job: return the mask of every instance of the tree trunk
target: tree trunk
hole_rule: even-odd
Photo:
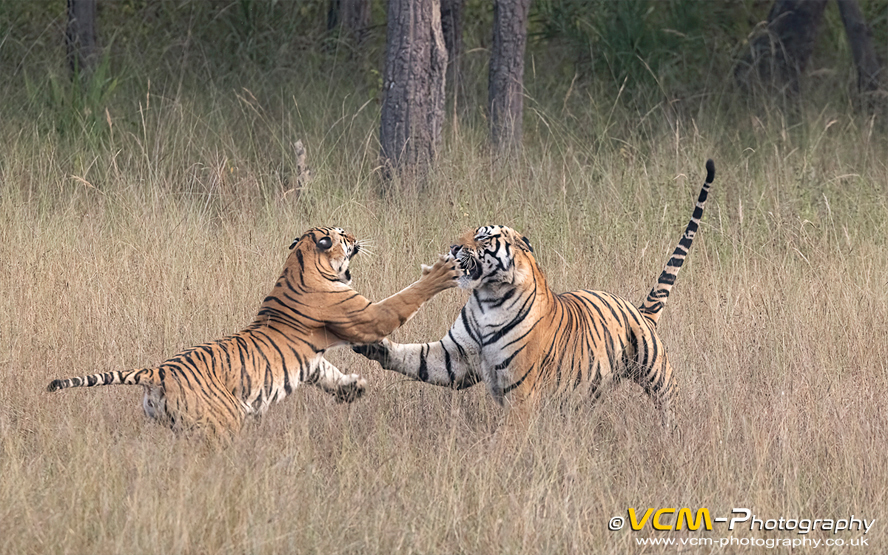
[[[358,45],[362,43],[365,38],[370,25],[370,5],[369,0],[331,0],[328,13],[327,26],[329,32],[339,26],[344,34]]]
[[[530,0],[494,0],[493,42],[489,69],[488,104],[490,123],[490,138],[495,150],[499,153],[509,152],[520,148],[522,134],[524,57],[527,35],[527,22]]]
[[[841,17],[843,22],[858,74],[858,90],[863,93],[877,91],[879,87],[881,68],[872,43],[872,32],[864,19],[859,7],[857,0],[837,0]]]
[[[753,84],[760,84],[769,90],[793,96],[799,92],[799,79],[812,52],[814,42],[827,0],[776,0],[769,14],[765,30],[750,41],[750,49],[735,70],[735,77],[740,87],[746,89]]]
[[[452,104],[453,123],[455,129],[458,123],[457,118],[458,102],[461,95],[460,86],[462,35],[461,17],[463,0],[441,0],[441,11],[442,29],[448,56],[448,62],[446,76],[448,95]]]
[[[382,164],[387,182],[395,174],[402,176],[404,186],[412,184],[416,178],[422,179],[435,159],[440,144],[444,119],[445,77],[447,53],[442,34],[440,0],[389,0],[388,9],[387,39],[380,135]]]
[[[98,55],[98,50],[96,42],[96,0],[67,0],[67,13],[68,17],[66,35],[67,56],[70,69],[74,75],[89,76],[96,66]]]

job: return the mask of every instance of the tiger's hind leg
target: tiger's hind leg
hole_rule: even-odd
[[[214,377],[201,376],[196,383],[190,383],[176,372],[168,371],[161,387],[163,391],[153,392],[149,389],[143,402],[155,411],[162,410],[156,418],[177,432],[204,432],[219,439],[225,440],[240,431],[248,408],[229,391]]]
[[[673,400],[677,393],[677,385],[674,378],[672,368],[669,362],[664,355],[657,367],[653,369],[650,375],[652,379],[644,386],[645,390],[651,398],[655,406],[660,411],[662,425],[665,430],[670,433],[677,431],[674,413]]]
[[[159,385],[146,386],[143,398],[143,411],[148,418],[158,421],[163,421],[166,417],[166,402],[163,387]]]
[[[313,383],[336,398],[337,402],[352,402],[361,397],[366,389],[367,381],[357,374],[344,374],[336,367],[324,358],[320,358],[307,383]]]
[[[639,348],[633,370],[629,372],[629,376],[644,389],[660,413],[663,428],[669,432],[674,431],[676,426],[673,409],[673,400],[677,393],[677,386],[673,374],[673,370],[667,356],[665,347],[655,332],[651,335],[637,334]]]

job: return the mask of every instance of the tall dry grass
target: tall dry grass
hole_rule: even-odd
[[[609,532],[608,520],[632,507],[707,507],[715,518],[745,506],[761,518],[864,518],[876,521],[866,538],[875,551],[884,549],[888,480],[888,366],[888,173],[885,137],[865,118],[838,106],[803,111],[792,124],[776,112],[756,117],[711,106],[692,117],[659,110],[644,116],[590,106],[567,114],[538,105],[528,112],[526,152],[508,167],[491,166],[483,155],[483,133],[469,125],[452,137],[425,192],[384,200],[375,195],[375,106],[313,97],[322,113],[267,104],[242,91],[222,91],[210,99],[147,92],[127,108],[107,113],[108,125],[64,136],[40,124],[0,127],[3,144],[0,257],[0,553],[529,553],[774,552],[761,548],[639,547],[637,538],[718,538],[730,535],[723,524],[711,532]],[[503,417],[481,386],[457,393],[403,380],[342,349],[328,355],[341,368],[362,373],[371,383],[367,398],[344,407],[312,387],[299,390],[245,430],[227,450],[211,450],[145,420],[137,388],[114,387],[45,393],[52,378],[155,364],[184,347],[238,330],[249,321],[283,265],[290,239],[312,225],[336,223],[371,241],[373,254],[355,262],[355,288],[374,299],[405,287],[463,229],[489,223],[511,224],[529,237],[554,289],[601,288],[640,302],[664,264],[690,213],[709,156],[718,168],[702,228],[660,323],[680,385],[680,437],[664,436],[650,401],[633,384],[614,387],[596,407],[546,408],[523,429],[503,428]],[[394,337],[400,341],[428,341],[444,335],[467,295],[451,290],[434,299]],[[288,141],[305,137],[315,178],[301,194],[284,194],[278,173],[291,171]],[[859,538],[858,533],[733,532],[737,538]]]

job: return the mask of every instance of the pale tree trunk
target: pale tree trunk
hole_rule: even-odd
[[[445,101],[445,75],[447,63],[447,52],[442,34],[440,0],[389,0],[380,138],[382,163],[386,182],[397,174],[405,187],[421,181],[434,161],[441,142]]]
[[[67,15],[66,42],[68,63],[73,75],[89,77],[97,64],[98,52],[96,40],[96,0],[67,0]]]
[[[775,0],[763,31],[750,40],[749,50],[735,70],[735,77],[739,86],[748,90],[750,86],[761,85],[770,92],[775,92],[794,97],[800,90],[799,80],[810,57],[827,0]]]
[[[872,43],[872,32],[864,19],[859,7],[857,0],[837,0],[841,17],[843,22],[858,74],[858,90],[862,93],[869,93],[879,90],[881,68]]]
[[[527,35],[527,22],[530,0],[494,0],[493,42],[489,69],[488,104],[491,142],[496,152],[500,154],[515,151],[520,148],[522,136],[524,59]]]

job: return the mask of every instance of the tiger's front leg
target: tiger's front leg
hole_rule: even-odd
[[[367,383],[365,379],[356,374],[344,374],[336,367],[324,358],[319,358],[316,369],[311,373],[309,381],[335,397],[337,402],[346,402],[350,403],[361,397],[365,392]]]
[[[425,383],[456,389],[464,389],[481,381],[481,376],[474,370],[479,365],[471,363],[477,356],[471,351],[457,344],[448,336],[438,342],[425,344],[398,344],[386,339],[376,343],[364,345],[356,345],[352,347],[353,351],[380,363],[384,369],[391,370]]]
[[[401,291],[377,303],[372,303],[354,294],[352,298],[360,298],[362,303],[367,303],[358,309],[347,304],[338,303],[325,309],[328,313],[324,324],[327,330],[342,341],[331,343],[327,346],[338,345],[344,342],[355,344],[369,343],[380,340],[408,321],[423,305],[435,295],[447,289],[457,286],[457,278],[462,274],[452,257],[441,256],[433,266],[422,266],[422,278]]]

